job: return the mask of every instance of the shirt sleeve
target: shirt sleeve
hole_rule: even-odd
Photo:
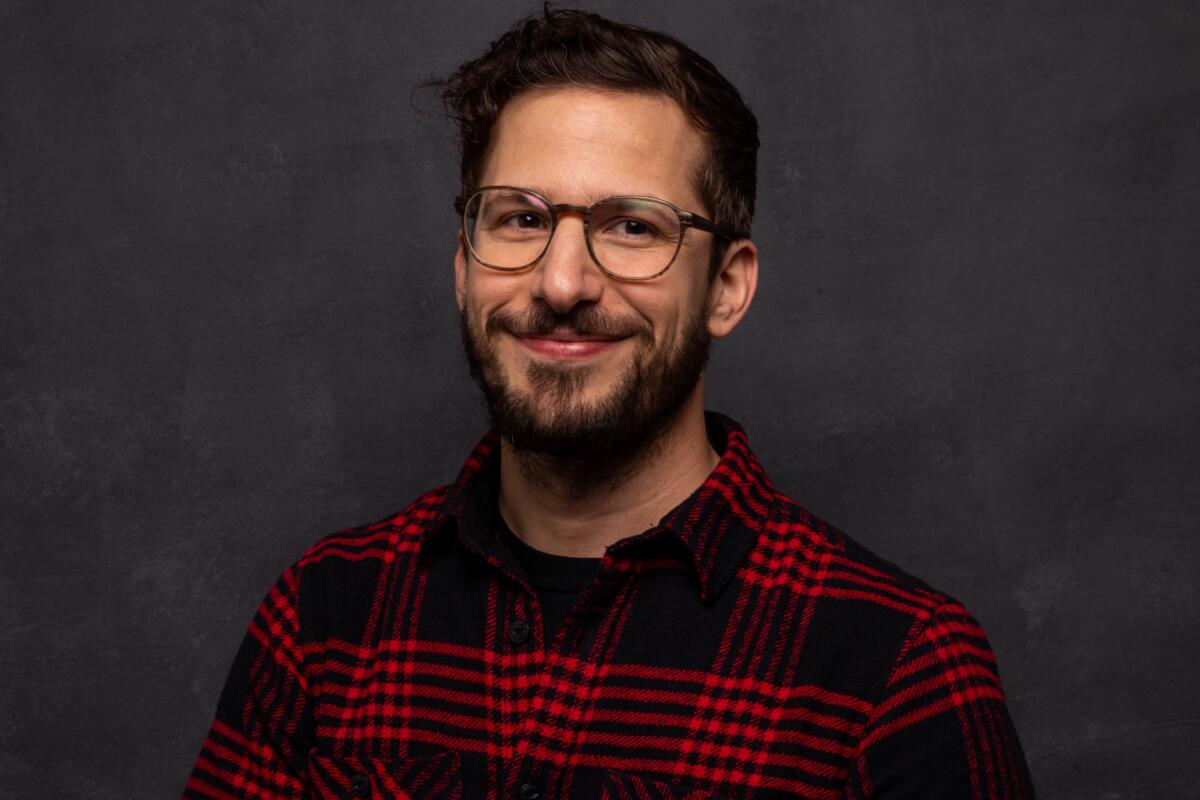
[[[203,798],[295,798],[304,796],[308,753],[312,740],[312,712],[300,645],[299,616],[299,568],[294,566],[285,571],[262,602],[250,624],[221,693],[216,715],[182,794],[188,800]]]
[[[848,794],[849,798],[878,798],[882,800],[964,798],[975,800],[1031,800],[1034,793],[1027,765],[1006,706],[995,658],[981,626],[961,605],[950,601],[914,626],[890,674],[880,700],[872,712],[863,737]]]

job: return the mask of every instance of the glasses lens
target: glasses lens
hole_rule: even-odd
[[[610,272],[619,276],[634,279],[647,278],[657,275],[669,266],[679,249],[682,229],[677,213],[670,205],[650,199],[632,198],[614,198],[598,204],[593,209],[589,227],[590,242],[594,256]]]
[[[482,190],[471,197],[464,211],[464,230],[474,256],[485,265],[499,269],[518,269],[529,265],[540,257],[550,239],[552,214],[545,203],[536,196],[514,189],[493,188]]]

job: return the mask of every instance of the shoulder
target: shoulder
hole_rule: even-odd
[[[848,693],[864,699],[877,696],[901,663],[931,648],[946,652],[961,645],[972,647],[987,661],[992,659],[983,629],[957,599],[886,559],[785,496],[779,495],[766,529],[743,569],[751,582],[776,583],[788,589],[806,622],[806,637],[799,656],[817,674],[838,672],[835,682]]]
[[[784,570],[780,562],[790,555],[793,562],[786,577],[794,608],[792,660],[796,683],[820,687],[857,710],[859,773],[854,780],[866,787],[890,787],[908,796],[1033,797],[1027,767],[1008,711],[996,658],[981,624],[958,600],[886,559],[781,495],[757,550],[776,560],[775,572]],[[997,770],[988,769],[983,779],[992,785],[982,790],[974,759],[979,752],[996,754]]]
[[[797,577],[806,577],[804,589],[835,598],[882,606],[913,617],[928,618],[942,605],[958,603],[950,595],[932,586],[894,563],[883,558],[833,525],[816,516],[785,495],[779,494],[764,539],[759,548],[790,555],[803,568]]]
[[[310,636],[334,633],[348,621],[360,619],[374,603],[377,593],[385,584],[394,564],[409,562],[418,552],[423,536],[440,522],[450,486],[442,486],[423,493],[402,510],[370,523],[329,533],[305,550],[293,567],[297,581],[302,626]]]
[[[370,523],[329,533],[310,546],[299,558],[298,565],[301,570],[308,573],[328,561],[370,561],[391,562],[401,553],[414,551],[422,537],[437,520],[450,486],[442,486],[425,492],[402,510]]]

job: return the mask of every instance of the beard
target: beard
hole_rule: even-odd
[[[710,344],[703,307],[689,317],[677,341],[656,347],[649,327],[636,320],[617,318],[602,313],[595,305],[580,304],[561,315],[539,300],[528,313],[499,312],[491,317],[482,331],[464,314],[460,314],[460,330],[471,375],[482,390],[493,429],[520,452],[566,462],[587,459],[620,460],[649,453],[663,432],[675,421],[706,366]],[[599,372],[593,364],[532,362],[526,366],[524,377],[529,387],[527,393],[516,389],[500,362],[497,345],[500,335],[546,335],[556,332],[568,332],[584,336],[632,337],[636,345],[632,358],[622,367],[606,393],[595,400],[584,399],[589,380]]]

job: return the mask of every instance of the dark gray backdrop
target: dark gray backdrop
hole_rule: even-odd
[[[254,607],[280,570],[321,534],[396,511],[420,490],[452,478],[484,422],[460,359],[451,287],[456,166],[434,98],[410,89],[473,55],[533,4],[352,2],[51,3],[0,1],[0,421],[3,445],[0,533],[0,794],[7,798],[152,798],[178,795],[209,722],[225,672]],[[1200,10],[1195,2],[704,3],[597,2],[615,17],[671,31],[711,58],[745,93],[763,126],[757,238],[763,262],[761,290],[745,326],[715,350],[710,405],[740,419],[775,480],[808,508],[968,604],[989,630],[1036,782],[1044,798],[1195,798],[1200,700],[1197,687],[1200,341]]]

